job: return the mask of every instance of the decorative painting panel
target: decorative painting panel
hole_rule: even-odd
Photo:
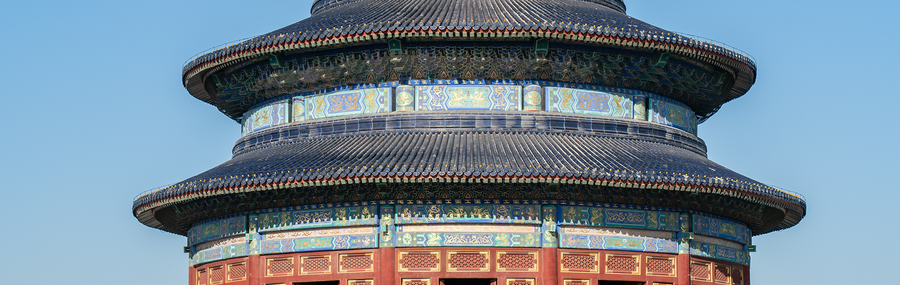
[[[540,232],[538,226],[522,225],[504,225],[500,224],[492,225],[467,224],[424,225],[407,225],[397,226],[398,241],[396,246],[406,247],[466,246],[475,247],[539,247]]]
[[[415,87],[406,85],[402,85],[397,87],[396,88],[396,92],[394,100],[395,106],[395,111],[415,111],[415,101],[416,97],[415,92]]]
[[[393,247],[396,245],[395,222],[395,206],[391,205],[384,205],[380,206],[380,210],[379,229],[381,233],[379,237],[379,241],[380,247]]]
[[[326,208],[322,209],[303,210],[272,212],[259,214],[259,231],[264,232],[308,228],[335,227],[342,226],[375,225],[378,223],[376,215],[376,205],[369,205],[367,206]]]
[[[546,110],[551,112],[572,113],[631,119],[633,111],[632,95],[608,92],[577,89],[558,87],[545,87]]]
[[[559,247],[559,241],[556,234],[557,228],[557,206],[547,205],[541,206],[542,214],[542,224],[541,229],[542,237],[541,239],[542,247]]]
[[[640,95],[633,95],[633,115],[634,113],[633,119],[647,121],[647,97]]]
[[[738,223],[720,219],[695,214],[693,217],[693,233],[732,240],[744,244],[749,244],[751,233],[748,227]]]
[[[674,239],[674,232],[646,230],[620,229],[608,228],[583,227],[563,226],[560,230],[560,247],[564,248],[617,250],[632,251],[678,253],[678,241]]]
[[[650,109],[648,113],[650,122],[661,124],[678,128],[696,135],[697,120],[693,111],[688,107],[671,100],[654,97],[649,98]]]
[[[491,204],[442,204],[440,205],[397,205],[397,224],[447,223],[501,223],[524,224],[539,224],[539,205],[523,205]]]
[[[377,248],[377,241],[378,227],[345,227],[343,228],[319,229],[307,229],[270,233],[264,234],[260,243],[260,254],[266,254],[328,250],[357,249]]]
[[[416,111],[467,110],[513,111],[519,111],[521,106],[521,86],[513,85],[424,85],[420,86],[416,86]]]
[[[652,211],[595,207],[569,206],[560,206],[562,220],[560,225],[579,225],[634,228],[673,231],[678,231],[678,213],[662,211]]]
[[[194,265],[227,259],[238,257],[249,256],[248,247],[246,243],[234,243],[236,244],[231,244],[199,250],[191,256],[190,264]]]
[[[544,103],[543,88],[538,85],[529,85],[524,87],[523,94],[523,111],[542,111],[544,106],[543,101]]]
[[[306,117],[306,111],[305,98],[303,97],[293,97],[291,103],[291,122],[298,122],[305,121]]]
[[[383,113],[391,112],[390,96],[391,88],[370,88],[356,90],[342,91],[310,97],[305,100],[306,112],[306,120],[352,115]]]
[[[244,123],[243,121],[244,134],[287,123],[289,122],[288,113],[289,100],[282,100],[257,108],[251,110],[244,114]]]
[[[187,236],[189,245],[195,245],[220,238],[242,234],[246,233],[245,222],[245,216],[238,216],[236,217],[232,217],[212,220],[194,224],[188,231]]]
[[[749,265],[750,261],[749,254],[744,250],[721,245],[707,243],[695,240],[691,242],[691,250],[690,248],[691,255],[716,259],[745,265]]]

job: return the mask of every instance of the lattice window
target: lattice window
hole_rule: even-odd
[[[459,253],[455,252],[450,252],[447,262],[448,264],[448,270],[477,270],[488,269],[487,265],[489,262],[487,255],[487,252],[482,253],[478,252]]]
[[[246,279],[246,263],[242,262],[240,263],[236,263],[228,265],[228,281],[238,281]]]
[[[330,260],[330,256],[315,256],[311,257],[303,257],[301,267],[302,267],[301,274],[305,274],[324,273],[330,272],[330,268],[331,264]]]
[[[224,282],[224,271],[221,265],[216,267],[213,267],[209,268],[209,274],[210,284],[220,284]]]
[[[662,257],[652,257],[648,256],[646,270],[648,275],[656,275],[671,276],[675,275],[675,268],[674,259],[670,258]]]
[[[640,272],[640,261],[639,256],[635,255],[607,255],[606,262],[606,273],[616,273],[639,274]]]
[[[507,281],[506,285],[534,285],[534,279],[506,279]]]
[[[732,268],[732,273],[731,271],[732,283],[734,285],[743,285],[743,270],[739,268]]]
[[[204,285],[208,284],[208,276],[207,271],[206,269],[202,269],[197,271],[197,284],[200,285]]]
[[[692,262],[690,268],[690,275],[692,279],[705,280],[710,280],[710,272],[709,263]]]
[[[588,272],[596,272],[598,263],[596,254],[587,254],[567,253],[563,253],[561,260],[561,264],[563,271]]]
[[[721,265],[716,265],[713,274],[714,272],[714,281],[718,283],[728,284],[726,283],[729,281],[730,276],[729,267]]]
[[[293,275],[293,258],[279,258],[275,259],[267,259],[267,276],[276,276]]]
[[[402,279],[401,285],[430,285],[430,279]]]
[[[536,253],[529,253],[502,253],[498,254],[498,269],[503,270],[530,270],[534,268],[537,263]]]
[[[437,252],[409,252],[411,253],[402,254],[399,262],[401,270],[430,270],[439,269],[438,265],[440,260]]]
[[[354,254],[350,255],[340,255],[340,272],[355,271],[373,271],[372,266],[374,262],[371,254]]]

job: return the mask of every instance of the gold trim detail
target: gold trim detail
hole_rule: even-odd
[[[401,285],[430,285],[430,279],[401,279]]]
[[[522,278],[508,279],[510,278],[506,279],[506,285],[535,285],[535,279],[530,279]]]

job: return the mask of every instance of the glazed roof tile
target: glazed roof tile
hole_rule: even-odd
[[[161,206],[160,201],[175,203],[180,199],[201,193],[276,185],[303,185],[327,181],[373,178],[539,178],[601,181],[626,185],[680,185],[684,187],[726,192],[733,191],[739,196],[765,197],[770,202],[756,201],[771,206],[800,208],[799,213],[805,212],[805,200],[800,196],[770,187],[728,169],[706,158],[702,144],[696,137],[680,130],[630,120],[591,118],[585,116],[532,114],[512,115],[488,112],[477,112],[448,115],[394,114],[378,116],[359,116],[337,120],[322,120],[285,126],[256,134],[253,145],[240,145],[252,140],[248,138],[237,144],[234,158],[205,172],[170,187],[141,196],[134,201],[135,212]],[[788,220],[782,228],[792,226],[794,222]]]

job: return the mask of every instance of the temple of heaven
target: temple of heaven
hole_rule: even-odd
[[[627,15],[624,0],[315,0],[310,17],[266,34],[211,50],[189,61],[182,70],[183,84],[192,96],[212,105],[243,127],[230,160],[178,183],[139,195],[133,202],[133,216],[147,226],[187,237],[189,285],[300,285],[304,284],[403,285],[475,284],[514,285],[749,284],[751,237],[795,226],[806,214],[804,197],[762,184],[707,159],[705,142],[697,136],[697,125],[713,115],[723,104],[745,94],[756,80],[756,65],[750,56],[727,46],[661,29]]]

